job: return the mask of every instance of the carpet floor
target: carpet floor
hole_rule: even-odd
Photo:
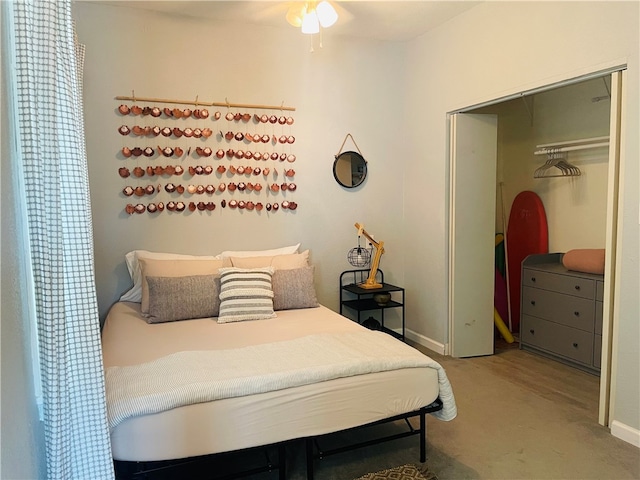
[[[609,429],[598,424],[599,377],[520,349],[516,343],[510,345],[496,341],[496,353],[491,356],[463,359],[441,356],[420,348],[444,366],[453,386],[458,408],[458,418],[448,423],[430,419],[428,429],[427,462],[440,479],[579,480],[640,480],[640,449],[611,435]]]

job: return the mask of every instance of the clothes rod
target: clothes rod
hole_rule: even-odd
[[[607,143],[609,140],[609,136],[601,136],[599,137],[594,137],[588,138],[569,141],[559,142],[544,144],[536,145],[536,148],[561,147],[564,146],[570,146],[579,144],[592,143],[597,143],[606,141]]]
[[[544,148],[540,150],[537,150],[533,153],[536,155],[548,155],[556,153],[566,152],[578,150],[582,150],[594,148],[605,147],[609,147],[609,141],[605,142],[596,143],[580,145],[552,148]]]
[[[212,106],[232,108],[264,109],[272,110],[295,111],[295,107],[291,107],[282,105],[276,106],[256,104],[244,104],[225,102],[205,102],[196,100],[181,100],[130,96],[116,96],[115,100],[138,101],[156,103],[167,103],[200,106]]]

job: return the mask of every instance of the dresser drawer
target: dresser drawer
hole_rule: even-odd
[[[602,335],[603,319],[603,302],[597,301],[595,303],[595,320],[594,333],[598,335]]]
[[[522,292],[522,313],[551,321],[590,332],[594,331],[595,302],[591,300],[562,294],[537,288],[527,287],[523,287]]]
[[[583,364],[591,366],[593,359],[593,335],[587,332],[526,315],[522,316],[523,323],[520,333],[520,339],[523,344],[539,348],[551,353],[557,354]]]
[[[601,368],[602,341],[602,335],[594,335],[593,360],[593,366],[599,369]]]
[[[595,297],[597,301],[603,301],[604,291],[604,282],[601,280],[597,280],[596,283],[596,297]]]
[[[525,268],[523,270],[522,285],[535,287],[584,298],[589,298],[593,299],[595,295],[595,280],[567,275],[563,275]]]

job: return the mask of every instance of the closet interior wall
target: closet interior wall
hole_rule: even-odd
[[[581,170],[581,176],[534,179],[534,171],[548,159],[543,155],[533,155],[537,145],[609,135],[610,98],[609,94],[610,76],[606,76],[485,107],[469,112],[498,114],[498,156],[496,178],[497,197],[496,208],[496,232],[504,232],[502,205],[504,205],[504,218],[508,220],[511,205],[516,195],[523,190],[531,190],[539,195],[545,207],[549,229],[549,252],[564,252],[577,248],[605,248],[608,159],[608,149],[604,147],[568,152],[566,159]]]

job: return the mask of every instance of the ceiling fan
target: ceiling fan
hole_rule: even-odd
[[[299,2],[292,3],[287,12],[286,17],[288,23],[297,28],[301,28],[302,33],[307,34],[312,34],[319,33],[321,28],[327,28],[335,24],[338,18],[338,14],[332,4],[327,0],[323,0],[319,2],[315,1]]]

